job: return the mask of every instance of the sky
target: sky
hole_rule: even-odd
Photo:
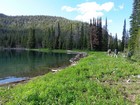
[[[31,15],[43,15],[56,16],[60,16],[71,20],[75,20],[87,22],[89,23],[90,19],[94,18],[93,17],[97,18],[98,17],[102,17],[103,22],[103,26],[105,22],[106,17],[108,21],[108,30],[110,34],[111,32],[114,37],[117,32],[117,34],[119,39],[121,39],[122,35],[124,20],[125,18],[126,20],[127,27],[128,31],[130,27],[130,16],[132,12],[132,8],[133,0],[1,0],[0,7],[0,13],[1,13],[12,16]]]

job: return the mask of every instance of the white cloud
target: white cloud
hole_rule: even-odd
[[[71,12],[76,10],[76,8],[73,8],[69,6],[64,6],[60,9],[67,11],[67,12]]]
[[[124,9],[124,4],[123,4],[119,6],[120,11],[121,10]]]
[[[104,12],[108,12],[112,10],[114,6],[114,3],[112,2],[107,2],[103,4],[98,4],[95,2],[86,2],[84,3],[79,4],[74,8],[73,8],[69,6],[64,6],[61,8],[63,11],[70,12],[74,12],[72,11],[78,12],[78,15],[74,18],[77,20],[83,21],[87,21],[87,23],[90,19],[91,18],[96,17],[94,18],[99,17],[100,17],[104,15]]]
[[[119,11],[124,9],[124,4],[119,5],[118,7],[114,8],[114,11]]]
[[[114,7],[114,3],[112,2],[108,2],[106,3],[101,5],[102,10],[106,10],[104,11],[108,12]]]

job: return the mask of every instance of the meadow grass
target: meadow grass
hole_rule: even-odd
[[[12,88],[5,87],[1,87],[0,90],[0,104],[9,105],[123,105],[140,104],[139,98],[140,98],[139,94],[140,90],[138,86],[140,79],[136,76],[140,74],[139,62],[133,62],[124,58],[120,57],[116,58],[108,56],[107,55],[106,53],[102,52],[88,52],[89,56],[85,58],[83,58],[79,61],[78,62],[76,66],[70,66],[56,73],[49,73],[43,76],[37,77],[25,84],[20,84]]]

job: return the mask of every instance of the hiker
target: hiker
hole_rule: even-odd
[[[114,51],[114,57],[116,57],[117,59],[118,51],[116,48]]]
[[[109,50],[107,52],[110,57],[111,54],[111,49],[107,49]]]
[[[121,55],[124,57],[127,57],[127,51],[123,51],[125,52]]]
[[[130,51],[129,51],[127,55],[128,58],[131,58],[132,54]]]

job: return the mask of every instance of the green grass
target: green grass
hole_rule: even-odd
[[[50,73],[40,77],[37,77],[25,84],[18,85],[14,87],[9,89],[8,87],[1,87],[0,90],[0,104],[9,105],[123,105],[140,104],[139,100],[140,96],[139,97],[138,93],[140,90],[137,83],[140,79],[136,78],[135,76],[140,74],[140,70],[139,63],[137,62],[128,61],[127,59],[120,57],[116,58],[108,56],[105,53],[101,52],[89,52],[89,56],[80,60],[77,64],[76,66],[72,66],[68,67],[61,71],[54,74],[55,73]],[[135,96],[134,102],[130,96],[132,96],[131,95]],[[129,79],[134,81],[129,83],[126,82]]]

